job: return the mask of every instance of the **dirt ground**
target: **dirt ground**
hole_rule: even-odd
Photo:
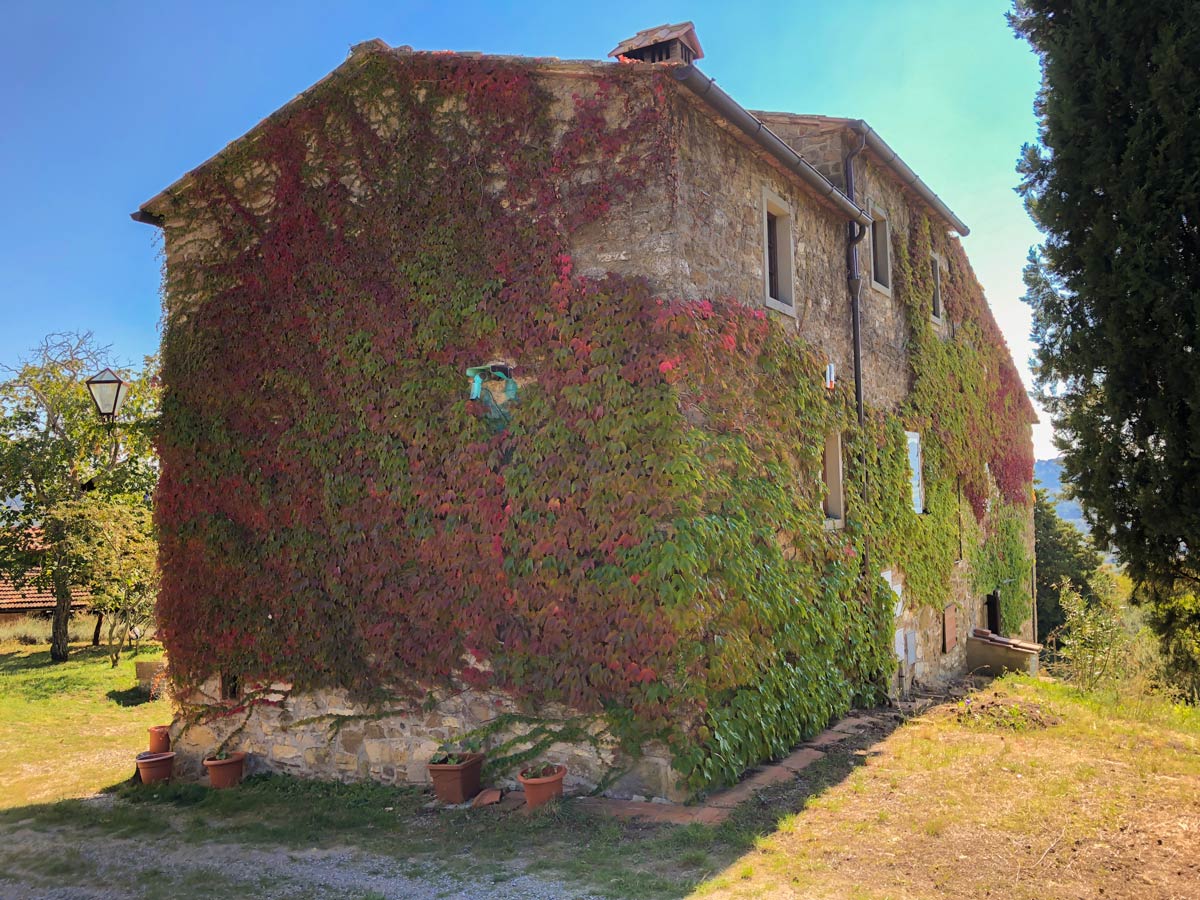
[[[165,836],[161,839],[91,837],[85,842],[74,841],[69,829],[41,831],[18,829],[5,832],[0,857],[0,895],[11,900],[117,900],[134,896],[146,898],[263,898],[267,900],[291,900],[295,898],[334,898],[350,900],[385,898],[488,900],[516,900],[520,898],[589,900],[594,895],[551,878],[503,869],[493,878],[465,879],[431,867],[346,847],[291,849],[280,847],[266,849],[216,841],[195,845]]]
[[[1184,731],[1162,721],[1140,721],[1117,703],[1106,707],[1081,702],[1062,685],[1004,680],[981,694],[939,705],[867,750],[863,767],[780,823],[778,830],[696,892],[709,897],[895,898],[942,898],[1190,900],[1200,899],[1200,744],[1194,710],[1184,715]]]
[[[97,791],[113,781],[100,763],[63,776],[75,799],[43,803],[24,768],[0,767],[0,898],[324,898],[640,898],[660,900],[702,897],[1002,900],[1200,900],[1200,712],[1153,698],[1082,694],[1055,682],[1009,677],[992,684],[872,715],[867,729],[825,749],[825,756],[792,777],[753,794],[720,825],[665,825],[618,821],[568,802],[532,816],[497,808],[459,811],[433,808],[425,790],[365,783],[342,785],[275,777],[254,779],[229,792],[188,784]],[[21,741],[20,761],[63,759],[68,767],[82,753],[129,755],[128,742],[143,740],[144,724],[126,719],[140,708],[104,706],[127,701],[81,659],[73,683],[58,685],[64,671],[12,653],[0,692],[1,730]],[[94,727],[81,729],[71,711],[82,709]],[[41,776],[49,786],[58,776],[52,768]]]

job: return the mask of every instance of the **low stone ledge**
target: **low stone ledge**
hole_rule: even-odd
[[[218,715],[187,727],[178,719],[170,728],[179,778],[199,780],[204,774],[200,761],[220,747],[248,752],[247,774],[274,772],[338,781],[373,780],[391,784],[429,784],[428,761],[440,747],[503,716],[520,712],[514,700],[501,692],[464,689],[445,693],[434,708],[399,708],[385,713],[354,703],[344,691],[331,689],[295,694],[240,710],[230,702],[221,703],[217,681],[211,678],[188,699],[191,704],[211,707]],[[605,794],[616,798],[655,797],[678,801],[687,798],[680,779],[671,766],[669,749],[657,743],[647,744],[637,758],[627,756],[599,720],[586,728],[595,740],[552,744],[539,757],[567,767],[567,793],[587,793],[618,772]],[[535,726],[514,721],[491,736],[493,746],[529,733]],[[577,712],[553,704],[542,711],[547,720],[577,718]],[[516,788],[515,770],[493,779],[498,788]],[[276,692],[287,685],[263,686]]]

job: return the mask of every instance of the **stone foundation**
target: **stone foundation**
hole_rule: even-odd
[[[345,782],[369,779],[391,784],[429,784],[427,763],[439,747],[508,713],[524,712],[504,693],[464,689],[439,695],[436,705],[378,710],[351,700],[343,690],[323,690],[293,695],[288,684],[272,684],[264,702],[236,713],[238,702],[220,700],[218,679],[213,678],[189,699],[191,704],[209,706],[213,713],[205,722],[187,727],[178,719],[171,727],[172,749],[176,751],[176,775],[184,779],[203,778],[202,760],[228,739],[227,750],[248,752],[247,774],[270,772]],[[688,797],[671,765],[669,752],[662,745],[648,744],[636,760],[621,751],[598,717],[585,726],[595,741],[553,744],[537,758],[568,767],[565,786],[568,793],[588,793],[613,773],[620,774],[602,793],[618,799],[665,799],[680,802]],[[534,726],[514,722],[486,738],[485,751],[530,731]],[[536,716],[552,722],[575,717],[573,710],[547,705]],[[500,787],[517,788],[516,768],[496,774],[490,781]],[[525,748],[520,745],[502,752],[507,755]]]

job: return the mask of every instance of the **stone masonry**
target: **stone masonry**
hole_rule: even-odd
[[[221,701],[217,678],[208,680],[188,702],[210,708],[204,723],[185,726],[179,718],[171,727],[172,747],[177,754],[177,776],[196,780],[203,775],[202,760],[222,747],[249,753],[248,773],[275,772],[339,781],[373,780],[393,784],[430,782],[426,764],[439,747],[504,715],[524,712],[506,694],[465,688],[438,693],[433,704],[366,707],[338,689],[293,694],[290,685],[276,682],[257,694],[265,701],[243,710],[237,701]],[[621,752],[598,718],[584,721],[594,741],[553,745],[538,754],[538,759],[567,766],[566,789],[572,793],[588,793],[611,773],[620,773],[604,793],[619,799],[686,799],[686,792],[677,786],[666,747],[650,744],[636,760]],[[483,747],[488,749],[527,733],[532,726],[514,723],[490,736]],[[539,708],[538,717],[552,723],[579,716],[558,705]],[[497,773],[496,784],[510,789],[517,786],[515,770]]]

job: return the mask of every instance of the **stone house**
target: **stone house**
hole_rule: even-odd
[[[681,303],[695,322],[709,318],[712,300],[731,297],[789,341],[795,342],[824,368],[827,396],[842,398],[849,417],[847,426],[813,433],[803,466],[818,469],[819,485],[797,488],[804,497],[820,495],[809,544],[818,542],[821,572],[840,572],[842,550],[854,567],[855,584],[887,585],[886,619],[873,624],[872,640],[884,642],[890,663],[875,668],[871,677],[889,679],[892,694],[909,689],[914,682],[937,683],[962,674],[968,668],[967,645],[976,627],[1000,631],[998,598],[1004,584],[1008,633],[1032,640],[1032,508],[1020,498],[1028,493],[1025,461],[1031,473],[1031,408],[955,234],[967,235],[967,227],[867,124],[861,120],[747,111],[695,67],[703,54],[691,23],[644,31],[614,49],[615,62],[489,57],[472,54],[425,54],[372,41],[356,46],[342,66],[212,159],[140,207],[133,218],[162,228],[166,249],[168,334],[185,335],[204,351],[187,355],[189,378],[226,377],[223,373],[245,371],[248,376],[236,388],[251,396],[305,369],[302,363],[260,373],[262,351],[245,350],[277,321],[280,304],[310,300],[315,314],[329,330],[357,301],[348,298],[381,287],[323,288],[343,277],[336,261],[320,277],[288,274],[284,282],[289,299],[264,304],[244,303],[245,279],[230,262],[256,241],[238,231],[240,219],[260,218],[273,228],[282,220],[284,164],[264,155],[270,147],[285,146],[306,167],[293,188],[309,198],[299,221],[335,232],[328,222],[372,202],[373,185],[360,158],[350,164],[321,140],[350,141],[327,105],[350,99],[376,136],[362,139],[371,146],[380,135],[393,153],[412,145],[420,134],[406,118],[445,84],[467,83],[465,100],[450,93],[431,109],[440,122],[455,122],[454,153],[482,138],[472,92],[484,83],[506,101],[534,84],[543,99],[548,139],[556,141],[553,159],[529,157],[561,176],[517,196],[518,180],[534,163],[525,159],[505,170],[507,156],[479,163],[478,187],[463,188],[458,176],[413,151],[433,190],[404,194],[450,217],[454,207],[484,198],[512,216],[518,235],[546,227],[563,238],[557,281],[547,289],[545,304],[552,305],[556,290],[567,292],[616,277],[647,286],[646,314]],[[657,680],[676,685],[689,678],[679,661],[671,678],[657,674],[661,666],[632,664],[632,681],[646,683],[604,700],[605,714],[582,708],[572,690],[518,692],[504,648],[486,651],[496,668],[470,643],[458,649],[463,663],[415,678],[424,692],[419,702],[386,706],[354,689],[345,675],[301,678],[295,666],[247,663],[252,645],[278,640],[279,655],[296,643],[276,634],[277,618],[270,584],[287,577],[276,572],[262,586],[244,563],[229,574],[222,571],[221,553],[194,549],[206,512],[189,507],[173,492],[172,484],[202,480],[214,457],[206,455],[217,426],[210,422],[181,438],[189,414],[196,418],[184,375],[171,376],[172,356],[168,351],[164,488],[159,500],[159,527],[164,533],[164,592],[168,599],[161,626],[183,695],[175,742],[185,765],[195,766],[200,755],[218,746],[250,750],[256,767],[319,777],[419,782],[426,780],[425,764],[439,744],[474,732],[492,747],[509,751],[525,737],[541,756],[569,765],[568,787],[603,790],[614,796],[682,797],[779,751],[786,741],[816,730],[857,696],[852,676],[799,719],[785,710],[775,712],[783,722],[778,739],[753,736],[715,775],[689,781],[681,775],[687,754],[671,744],[671,727],[662,727],[634,745],[617,734],[624,719],[612,709],[644,700],[650,710]],[[851,432],[862,435],[875,420],[893,422],[894,434],[907,433],[905,484],[912,486],[911,510],[907,493],[860,526],[857,502],[866,510],[871,476],[861,474],[867,450],[852,450]],[[238,524],[237,537],[222,546],[236,554],[253,544],[245,559],[266,570],[274,563],[270,553],[281,553],[280,523],[268,521],[274,481],[239,475],[240,481],[212,490],[213,503],[233,502],[232,494],[256,494],[255,509],[223,508],[224,519]],[[982,386],[1009,430],[1001,437],[987,414],[965,413],[965,433],[942,433],[950,416],[939,414],[939,406],[920,406],[913,398],[933,390],[922,378],[922,359],[942,360],[956,379],[953,360],[981,360],[976,382],[962,376],[957,394],[937,402],[968,404]],[[545,387],[556,357],[518,347],[511,337],[507,344],[478,359],[447,350],[444,356],[479,363],[490,388],[508,387],[526,397]],[[706,696],[677,728],[693,736],[700,757],[720,756],[707,735],[729,720],[715,700],[760,695],[754,679]],[[249,423],[236,410],[223,408],[218,427],[270,445],[254,465],[273,465],[295,447],[274,431],[271,423],[293,415],[281,409]],[[509,573],[504,602],[511,605],[522,592],[511,547],[524,546],[512,502],[493,514],[506,531],[495,539],[497,569]],[[270,280],[270,265],[297,266],[296,257],[309,269],[321,263],[316,252],[303,250],[303,234],[281,241],[273,231],[270,250],[254,254],[254,278]],[[885,518],[891,531],[928,529],[938,545],[936,566],[912,533],[895,538],[909,550],[891,552],[869,535]],[[366,71],[385,64],[397,72],[418,71],[410,97],[399,88],[359,90]],[[1006,510],[1024,560],[1011,548],[990,554],[985,548],[993,533],[1000,534],[999,510]],[[970,457],[972,435],[986,435],[994,449],[969,472],[955,470],[956,461]],[[540,207],[570,194],[588,214],[541,217]],[[584,672],[558,667],[587,685],[607,684],[602,655]],[[683,397],[671,373],[681,357],[666,354],[651,375]],[[601,151],[572,143],[581,123],[593,130],[595,147],[612,149],[614,164],[607,167]],[[222,324],[206,324],[206,309],[223,302],[245,313]],[[678,427],[710,430],[712,413],[685,408]],[[714,648],[717,617],[687,635],[697,646]],[[314,631],[348,613],[331,600],[327,610],[304,625]],[[340,579],[371,564],[346,552],[334,568]],[[757,623],[737,637],[749,646],[783,626]],[[387,631],[388,622],[354,620],[353,639]],[[498,323],[467,305],[470,328],[487,317],[486,335],[506,327],[502,306]],[[393,617],[426,601],[418,590],[386,607]],[[427,265],[443,275],[460,264],[466,280],[469,249],[460,256]],[[349,665],[375,666],[383,652],[373,644]],[[630,642],[637,625],[614,626],[613,646]],[[527,152],[528,137],[500,130],[513,144],[513,158]],[[492,620],[488,627],[528,640],[529,631]],[[310,131],[288,144],[281,135],[301,119]],[[477,379],[475,393],[494,407],[504,406],[504,393],[480,393]],[[488,284],[504,295],[508,262]],[[198,620],[215,634],[227,623],[231,628],[206,646]],[[652,352],[650,344],[627,359],[623,373]],[[257,609],[262,613],[233,624],[233,609]],[[546,656],[559,652],[545,631],[539,633]],[[336,531],[337,513],[326,508],[318,515]],[[595,526],[595,511],[582,515],[587,526],[570,533],[578,535]],[[487,591],[465,577],[457,582],[463,591]],[[354,226],[360,230],[390,213],[380,212]],[[925,468],[927,454],[940,467],[937,479]],[[484,215],[472,225],[483,233],[491,225]],[[306,588],[291,586],[279,593],[298,597]],[[516,637],[496,640],[497,647],[513,647]],[[629,667],[623,656],[609,660],[617,669]],[[331,672],[343,662],[319,657]],[[988,575],[996,558],[1009,567]],[[559,723],[556,731],[542,730],[541,720]],[[427,554],[422,565],[436,568],[439,561]],[[438,347],[429,347],[429,359],[442,360]],[[550,509],[558,511],[563,496],[550,498]],[[311,596],[325,598],[337,592],[323,588]],[[409,367],[410,357],[396,358],[396,367]],[[792,560],[797,552],[794,546],[779,558]],[[874,615],[863,600],[859,616]],[[306,611],[327,600],[304,601]],[[864,590],[878,602],[879,592],[872,586]],[[485,342],[474,340],[472,352],[481,352]],[[371,605],[357,595],[347,604]],[[936,583],[933,589],[916,585],[922,579]],[[305,353],[302,342],[295,343],[283,345]],[[1006,481],[1008,469],[1019,471],[1013,482]],[[437,254],[423,246],[421,260]],[[458,606],[464,622],[474,614]],[[572,340],[593,344],[585,333]],[[830,634],[842,627],[829,618]],[[329,470],[313,476],[330,480]],[[825,583],[844,576],[826,574]],[[568,313],[574,299],[560,305]],[[340,247],[341,233],[329,246]],[[293,317],[296,329],[308,326]],[[671,527],[659,523],[659,535]],[[751,373],[760,385],[762,372]]]
[[[33,616],[49,616],[55,608],[56,600],[52,592],[32,586],[17,587],[10,579],[0,577],[0,624]],[[81,591],[74,591],[72,602],[72,612],[77,614],[86,611],[90,599]]]

